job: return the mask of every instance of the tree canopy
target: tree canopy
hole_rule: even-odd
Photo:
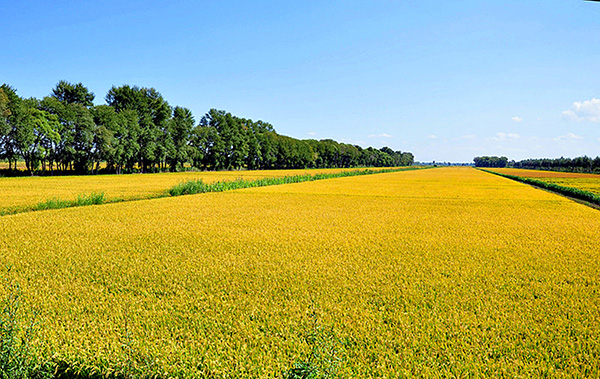
[[[49,95],[40,100],[35,98],[25,99],[18,96],[15,89],[6,84],[0,86],[0,158],[9,162],[9,169],[17,168],[17,160],[24,160],[28,171],[33,172],[41,167],[46,172],[52,173],[57,170],[79,173],[95,173],[152,172],[162,170],[177,171],[189,167],[205,170],[244,169],[276,169],[375,166],[405,166],[413,164],[414,158],[410,152],[395,151],[388,147],[377,149],[342,143],[330,139],[320,140],[302,140],[278,134],[269,122],[241,118],[223,110],[211,109],[196,122],[191,110],[178,106],[172,107],[156,89],[126,85],[110,88],[105,97],[106,105],[93,105],[95,97],[82,83],[73,84],[61,79]]]

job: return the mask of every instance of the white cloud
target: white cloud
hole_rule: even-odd
[[[433,134],[431,134],[426,137],[429,139],[437,139],[437,136]]]
[[[514,122],[522,122],[523,120],[523,118],[518,116],[515,116],[510,119]]]
[[[574,102],[569,110],[563,111],[562,114],[563,118],[578,121],[589,121],[593,122],[600,123],[600,99],[592,98],[591,100],[587,100],[582,102]]]
[[[384,133],[380,134],[374,134],[368,135],[368,138],[392,138],[392,136],[388,134]]]
[[[314,132],[308,132],[307,135],[311,136],[315,136],[317,134]]]
[[[509,133],[499,132],[494,137],[488,138],[491,140],[499,141],[503,141],[519,139],[520,137],[520,135],[516,133]]]
[[[464,135],[460,137],[458,138],[460,139],[466,139],[468,140],[476,138],[476,135],[474,134],[466,134],[468,135]]]
[[[572,133],[568,133],[564,135],[563,135],[553,138],[554,141],[570,141],[581,140],[584,138],[583,137]]]

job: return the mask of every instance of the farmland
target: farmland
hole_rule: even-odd
[[[66,201],[74,199],[79,195],[87,195],[93,193],[104,193],[108,200],[120,199],[125,200],[148,198],[159,196],[171,187],[181,182],[200,179],[204,182],[209,183],[220,181],[231,181],[239,178],[254,179],[269,177],[280,177],[292,175],[341,172],[347,169],[310,169],[306,170],[271,170],[203,172],[184,172],[151,174],[79,176],[33,177],[22,177],[0,178],[0,192],[2,196],[0,200],[0,210],[9,211],[15,209],[26,208],[55,197]]]
[[[520,183],[469,168],[440,168],[315,181],[295,184],[12,215],[0,217],[0,261],[12,268],[1,273],[6,280],[20,284],[23,299],[22,318],[27,321],[36,310],[39,330],[31,342],[33,355],[86,374],[120,372],[130,375],[140,373],[182,377],[275,377],[302,362],[342,377],[458,376],[561,377],[600,376],[600,264],[597,237],[600,233],[600,211]],[[144,192],[146,176],[127,177]]]
[[[594,174],[567,172],[563,172],[536,170],[515,169],[507,168],[494,168],[493,171],[505,174],[514,175],[527,178],[532,178],[547,183],[551,183],[567,187],[575,188],[593,193],[600,196],[600,175]]]

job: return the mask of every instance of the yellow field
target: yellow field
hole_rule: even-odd
[[[0,218],[0,261],[14,268],[7,276],[21,284],[26,307],[39,310],[40,330],[34,343],[35,351],[79,367],[117,368],[126,371],[158,372],[179,377],[274,377],[313,354],[312,364],[334,371],[342,377],[541,377],[599,377],[600,368],[600,211],[519,183],[470,168],[442,168],[344,178],[243,190],[19,214]]]
[[[244,171],[192,172],[118,175],[57,176],[53,177],[14,177],[0,178],[0,211],[21,207],[28,207],[55,197],[64,200],[73,200],[79,195],[88,195],[92,193],[104,193],[108,199],[131,199],[148,198],[163,193],[171,187],[183,181],[201,179],[207,183],[225,180],[234,180],[238,178],[254,179],[268,177],[282,177],[288,175],[300,175],[306,173],[319,173],[340,172],[348,169],[311,169],[309,170],[268,170]]]
[[[551,183],[567,187],[571,187],[590,192],[600,195],[600,175],[594,174],[563,172],[559,172],[536,170],[529,170],[505,168],[495,168],[490,170],[500,173],[519,176],[522,177],[531,178],[548,183]]]

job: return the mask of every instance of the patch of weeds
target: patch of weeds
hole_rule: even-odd
[[[6,296],[0,303],[0,379],[48,378],[52,377],[47,363],[42,363],[32,354],[31,347],[31,342],[36,331],[37,324],[35,312],[28,322],[22,310],[22,293],[19,285],[9,278],[11,268],[8,268],[7,278],[4,278],[4,285],[6,292]]]
[[[31,210],[37,211],[41,210],[58,209],[80,206],[98,205],[103,204],[107,201],[107,199],[104,193],[92,193],[88,195],[82,194],[78,195],[75,200],[62,200],[59,198],[54,198],[48,199],[35,205]]]
[[[182,182],[173,187],[168,191],[171,196],[179,196],[184,195],[202,193],[207,191],[203,190],[207,187],[200,178],[196,180],[191,180],[186,182]]]
[[[78,206],[99,205],[104,204],[107,200],[104,193],[92,193],[88,195],[82,194],[83,195],[78,195],[77,199],[75,201],[74,206]]]
[[[310,326],[305,335],[305,339],[310,348],[309,352],[303,359],[299,359],[294,363],[292,368],[282,373],[284,379],[330,379],[339,377],[338,371],[341,361],[338,349],[340,343],[334,332],[333,327],[326,327],[321,324],[313,305],[311,306],[310,321]]]

